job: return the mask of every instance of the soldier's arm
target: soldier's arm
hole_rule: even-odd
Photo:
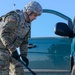
[[[0,33],[1,33],[1,40],[3,44],[6,48],[10,50],[10,49],[15,50],[12,48],[15,48],[13,44],[13,41],[11,37],[11,32],[15,30],[14,29],[16,26],[17,22],[17,18],[15,16],[11,15],[7,17],[6,17],[5,21]]]
[[[28,32],[24,38],[24,40],[20,46],[20,51],[22,56],[27,56],[28,48],[28,39],[30,35],[30,28]]]
[[[27,56],[28,49],[27,44],[28,46],[28,39],[24,40],[20,47],[20,51],[22,56]]]

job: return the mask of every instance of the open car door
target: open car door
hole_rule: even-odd
[[[71,56],[70,58],[71,53],[71,49],[72,37],[73,37],[72,32],[72,22],[70,18],[56,11],[52,10],[45,9],[44,8],[43,13],[38,19],[37,17],[37,20],[32,23],[33,25],[31,27],[31,36],[28,41],[29,46],[28,51],[28,57],[30,64],[29,62],[29,67],[34,71],[35,71],[37,75],[71,75]],[[28,70],[25,69],[25,74],[31,75]],[[71,31],[71,35],[68,34],[70,33],[67,33],[68,31],[69,28],[69,31]],[[59,22],[61,23],[59,27]],[[66,24],[67,25],[67,29],[68,28],[67,30],[66,28]],[[66,33],[65,31],[66,31],[67,31]]]

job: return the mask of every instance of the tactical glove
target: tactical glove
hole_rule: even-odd
[[[25,57],[27,56],[21,55],[22,60],[26,63],[26,67],[27,66],[29,65],[29,61],[28,58]]]
[[[14,45],[11,45],[7,46],[7,47],[10,53],[10,56],[17,60],[20,60],[20,57],[15,46]]]
[[[17,51],[18,50],[16,50],[12,52],[11,56],[17,60],[19,61],[20,59],[20,57]]]

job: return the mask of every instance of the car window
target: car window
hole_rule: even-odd
[[[56,15],[48,13],[43,13],[42,15],[36,18],[37,19],[33,21],[31,27],[31,37],[56,37],[54,36],[59,37],[59,35],[56,35],[54,32],[54,28],[56,24],[56,23],[61,22],[67,23],[68,22],[64,19]]]

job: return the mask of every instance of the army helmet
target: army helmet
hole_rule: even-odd
[[[27,10],[31,12],[38,14],[36,15],[41,15],[43,10],[40,4],[39,3],[35,1],[33,1],[29,2],[25,7],[25,10]]]

